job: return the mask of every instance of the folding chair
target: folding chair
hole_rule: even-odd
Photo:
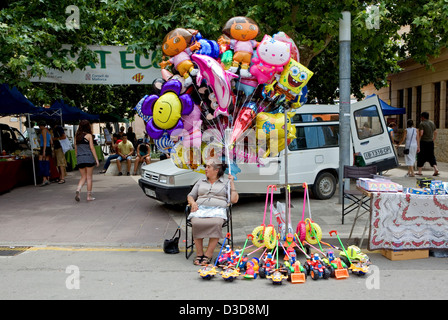
[[[186,226],[185,229],[185,242],[186,250],[185,248],[186,260],[193,254],[194,250],[194,236],[191,228],[192,228],[191,220],[188,218],[191,208],[188,204],[185,209]],[[229,203],[226,208],[227,219],[224,222],[222,227],[226,229],[226,233],[230,233],[230,238],[228,241],[233,251],[234,246],[233,237],[233,232],[232,211],[232,207]],[[219,245],[223,245],[220,242]]]
[[[376,166],[357,167],[355,166],[344,166],[343,194],[342,201],[342,224],[344,224],[344,217],[351,212],[355,210],[358,210],[356,219],[361,208],[367,211],[371,210],[370,209],[370,197],[366,196],[360,191],[356,189],[350,189],[350,186],[346,191],[344,183],[346,179],[350,179],[349,184],[352,178],[355,180],[361,178],[372,178],[377,172]],[[346,200],[352,203],[346,204]]]

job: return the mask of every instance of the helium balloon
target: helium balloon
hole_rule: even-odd
[[[232,133],[229,144],[233,145],[249,127],[252,122],[255,118],[257,110],[257,105],[253,102],[249,102],[242,107],[235,121]]]
[[[231,80],[238,77],[236,75],[223,69],[219,62],[209,56],[193,54],[192,59],[199,66],[199,72],[197,76],[197,85],[199,86],[204,78],[207,83],[212,89],[218,105],[214,113],[214,117],[216,117],[220,114],[228,116],[228,108],[232,100],[233,92],[232,94]]]
[[[262,112],[257,114],[256,119],[257,136],[258,140],[258,144],[262,146],[266,146],[265,150],[266,150],[262,157],[267,157],[270,153],[275,151],[276,148],[278,153],[285,148],[284,140],[285,134],[285,123],[284,119],[285,117],[283,113],[273,114],[269,113]],[[292,140],[296,138],[296,130],[295,126],[291,124],[291,119],[294,115],[294,112],[287,112],[287,143],[289,144]],[[275,143],[277,145],[271,145],[271,143]],[[273,131],[275,133],[273,136]]]
[[[291,44],[273,39],[270,35],[265,35],[263,39],[260,43],[257,49],[257,56],[252,59],[253,64],[250,69],[250,73],[257,79],[258,83],[263,84],[271,81],[274,77],[274,75],[283,71],[283,66],[289,62],[291,55]]]
[[[154,139],[160,139],[165,132],[171,133],[174,130],[184,128],[184,126],[180,116],[189,114],[192,112],[194,105],[190,95],[184,94],[179,96],[182,89],[182,84],[176,80],[167,81],[162,87],[160,95],[152,95],[146,98],[142,104],[141,110],[144,115],[153,117],[148,122],[146,128],[148,135]]]
[[[165,55],[171,58],[167,61],[162,61],[159,65],[163,68],[170,64],[173,64],[175,68],[186,81],[186,87],[191,83],[191,79],[190,74],[194,73],[194,66],[190,59],[190,57],[194,50],[200,50],[201,44],[197,42],[190,46],[193,38],[198,32],[197,30],[178,28],[168,33],[163,40],[162,45],[162,50]]]
[[[266,92],[270,93],[271,97],[276,94],[281,94],[285,95],[286,99],[291,102],[295,104],[299,100],[300,92],[308,82],[314,73],[308,69],[304,66],[296,61],[292,59],[290,59],[289,63],[285,66],[283,71],[279,76],[277,75],[275,80],[270,84],[265,87]]]
[[[148,96],[149,95],[145,95],[138,103],[135,107],[135,111],[136,110],[138,115],[146,122],[150,121],[151,117],[143,114],[141,109],[143,104],[143,103]]]
[[[165,134],[159,139],[154,140],[154,142],[158,150],[165,154],[170,153],[175,144],[174,143],[170,138],[168,134]]]
[[[230,69],[231,72],[236,72],[239,66],[241,65],[241,69],[240,74],[242,78],[251,76],[249,72],[249,66],[251,61],[253,49],[257,47],[258,42],[254,40],[258,35],[259,31],[259,28],[255,21],[246,17],[233,17],[227,21],[223,29],[224,34],[231,38],[231,41],[224,38],[217,39],[220,45],[226,44],[230,44],[230,46],[234,51],[232,67]]]
[[[291,44],[291,58],[297,61],[298,62],[300,62],[300,56],[299,51],[294,41],[285,33],[281,31],[273,35],[273,38],[276,40],[286,42]]]

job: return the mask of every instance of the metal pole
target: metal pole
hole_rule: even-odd
[[[347,11],[343,11],[339,26],[339,78],[339,99],[340,103],[339,112],[339,122],[340,120],[339,137],[339,203],[342,203],[343,191],[343,171],[344,165],[350,165],[350,113],[350,102],[351,88],[350,84],[351,76],[351,57],[350,53],[351,37],[351,14]]]
[[[33,144],[31,140],[32,139],[31,132],[31,126],[30,115],[29,113],[27,114],[28,124],[29,132],[28,137],[30,141],[31,155],[31,159],[33,170],[34,185],[36,186],[37,185],[36,176],[36,170],[34,161]]]
[[[286,216],[286,211],[289,206],[289,201],[287,189],[288,181],[288,154],[287,137],[288,133],[287,124],[288,117],[287,119],[287,108],[285,103],[284,114],[284,159],[285,169],[284,167],[285,175],[285,218]]]

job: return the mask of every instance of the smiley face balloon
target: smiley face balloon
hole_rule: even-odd
[[[177,80],[170,80],[163,85],[159,96],[157,95],[152,95],[146,98],[142,104],[141,111],[144,115],[151,117],[147,123],[146,130],[149,136],[154,139],[160,139],[165,132],[166,132],[170,135],[174,130],[183,128],[184,126],[180,116],[189,114],[192,112],[194,105],[191,97],[187,94],[179,95],[182,89],[182,83]]]

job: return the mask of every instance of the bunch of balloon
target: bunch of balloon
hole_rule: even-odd
[[[171,153],[171,158],[176,166],[201,172],[208,161],[226,161],[233,172],[239,172],[238,164],[247,163],[261,165],[261,159],[285,149],[285,135],[289,144],[295,137],[295,128],[291,123],[292,112],[288,112],[287,123],[284,123],[284,110],[290,111],[303,105],[307,98],[307,84],[314,73],[299,63],[300,57],[299,50],[293,39],[281,31],[272,35],[262,34],[258,24],[249,17],[233,17],[226,22],[222,29],[222,35],[216,40],[208,39],[198,30],[183,28],[176,28],[165,35],[162,44],[161,78],[154,81],[153,86],[155,93],[146,95],[138,102],[135,108],[139,116],[145,121],[147,134],[154,140],[159,151],[163,153]]]

